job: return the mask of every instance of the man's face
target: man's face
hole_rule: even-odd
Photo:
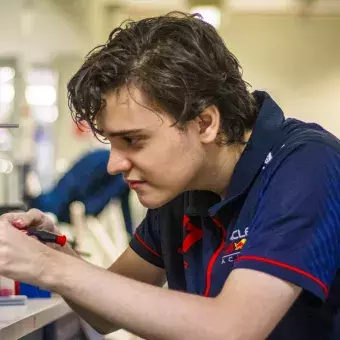
[[[166,114],[158,114],[143,106],[147,106],[139,90],[130,88],[130,93],[125,89],[120,89],[119,94],[115,92],[106,96],[106,107],[100,114],[98,118],[98,125],[104,132],[105,137],[109,140],[111,147],[110,157],[107,168],[109,173],[113,175],[122,172],[131,189],[135,190],[141,203],[148,208],[156,208],[166,203],[182,192],[192,188],[204,161],[205,155],[204,149],[199,138],[199,132],[195,123],[189,122],[185,131],[181,131],[175,126],[171,126],[174,122],[173,118]]]

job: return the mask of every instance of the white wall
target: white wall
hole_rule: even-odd
[[[254,89],[265,89],[275,98],[285,112],[286,116],[319,123],[340,137],[340,17],[323,17],[300,18],[290,15],[257,15],[235,14],[229,20],[225,20],[225,24],[221,31],[227,45],[240,61],[244,70],[244,78],[251,83]]]
[[[48,0],[33,1],[34,6],[32,11],[30,30],[25,32],[21,30],[23,20],[27,19],[27,11],[23,10],[24,4],[24,0],[0,0],[0,56],[8,55],[17,57],[31,63],[49,63],[53,57],[59,53],[78,54],[87,50],[86,36],[86,32],[83,32],[71,21]]]

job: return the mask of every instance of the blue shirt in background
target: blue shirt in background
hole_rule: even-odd
[[[60,222],[70,223],[70,216],[69,207],[72,202],[77,201],[83,202],[85,206],[86,215],[97,216],[105,207],[111,199],[117,199],[121,201],[123,214],[127,230],[131,235],[132,229],[132,225],[128,200],[129,192],[129,187],[124,181],[121,175],[110,175],[107,171],[107,165],[109,157],[109,150],[95,150],[88,153],[75,163],[70,170],[65,173],[54,188],[50,191],[39,196],[31,201],[30,207],[55,214]]]

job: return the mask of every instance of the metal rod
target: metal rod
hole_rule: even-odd
[[[0,128],[18,128],[19,126],[19,124],[0,124]]]

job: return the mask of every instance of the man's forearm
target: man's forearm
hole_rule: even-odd
[[[102,334],[107,334],[118,330],[121,328],[115,326],[111,323],[105,320],[100,316],[88,310],[76,303],[63,296],[64,299],[67,304],[84,320],[93,328],[98,332]]]
[[[98,332],[102,334],[106,334],[115,331],[119,329],[119,327],[115,327],[111,322],[106,321],[101,317],[78,304],[72,301],[65,296],[62,295],[65,301],[71,308],[73,310],[92,327]],[[79,259],[82,260],[79,254],[67,244],[62,252],[68,255],[70,255]]]
[[[44,279],[48,286],[77,305],[93,313],[107,322],[132,332],[144,338],[169,340],[184,339],[218,339],[223,338],[221,327],[225,324],[226,313],[219,313],[215,299],[196,296],[155,287],[120,276],[76,259],[71,259],[66,264],[64,259],[54,255],[51,261],[56,268],[49,276]],[[60,265],[63,261],[63,277],[57,275]]]

